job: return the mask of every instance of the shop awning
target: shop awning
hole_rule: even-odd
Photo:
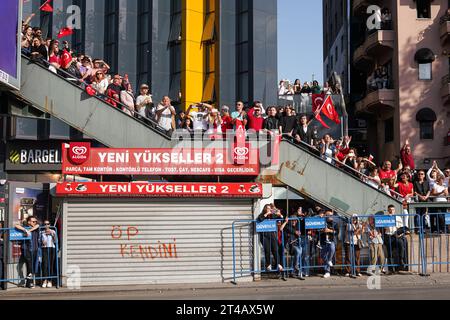
[[[419,122],[435,122],[437,119],[437,117],[435,113],[432,109],[428,108],[424,108],[420,110],[419,110],[416,116],[416,120]]]
[[[435,61],[435,56],[433,52],[428,48],[422,48],[417,51],[414,57],[414,58],[419,64],[426,63],[430,63],[434,61]]]

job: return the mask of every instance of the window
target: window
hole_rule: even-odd
[[[424,108],[420,110],[419,111],[416,116],[416,120],[419,122],[420,130],[420,139],[423,140],[430,140],[434,139],[434,123],[436,122],[437,118],[436,114],[435,113],[432,109],[428,108]]]
[[[431,0],[416,0],[417,16],[417,18],[422,19],[422,18],[426,19],[430,19],[431,17]]]
[[[422,63],[424,64],[419,64],[419,80],[432,80],[432,63]]]
[[[344,35],[342,35],[341,38],[341,52],[345,51],[344,50]]]
[[[140,1],[138,4],[138,51],[137,68],[138,72],[137,76],[138,80],[138,85],[150,82],[151,66],[151,43],[150,39],[151,31],[151,10],[150,5],[148,1]]]
[[[394,119],[393,117],[388,119],[385,122],[385,143],[391,142],[394,141]]]
[[[105,20],[105,43],[104,47],[105,53],[105,60],[111,67],[111,73],[115,73],[118,71],[117,68],[118,61],[117,60],[118,52],[118,48],[117,44],[118,40],[118,25],[119,21],[118,16],[118,0],[112,0],[110,1],[106,1]]]
[[[335,50],[335,62],[337,65],[338,59],[338,45],[336,45]]]
[[[237,55],[237,71],[236,82],[237,100],[240,100],[246,103],[250,100],[251,96],[249,83],[250,79],[251,51],[251,47],[249,44],[249,29],[250,24],[249,11],[249,0],[237,0],[238,13],[237,20],[237,49],[236,47]]]

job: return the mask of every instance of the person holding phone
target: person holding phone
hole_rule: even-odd
[[[21,255],[19,259],[19,265],[26,264],[26,269],[27,275],[25,284],[27,288],[34,288],[33,278],[35,273],[36,273],[35,266],[38,255],[39,239],[39,229],[40,227],[37,220],[35,216],[28,216],[24,225],[17,224],[15,227],[18,230],[23,232],[25,237],[29,237],[29,240],[24,240],[20,241],[21,247]]]
[[[42,265],[43,281],[42,288],[52,288],[52,279],[55,275],[54,272],[54,268],[56,253],[56,232],[50,228],[50,224],[49,220],[44,220],[44,229],[40,233],[40,242],[42,250]]]

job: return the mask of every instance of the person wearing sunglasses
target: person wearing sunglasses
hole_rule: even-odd
[[[52,279],[55,275],[54,270],[56,251],[56,233],[53,229],[52,231],[49,220],[44,220],[44,229],[40,233],[40,242],[42,250],[42,267],[43,279],[42,288],[52,288]]]
[[[29,216],[26,220],[26,225],[15,225],[15,228],[20,231],[22,231],[27,239],[20,241],[21,249],[21,255],[19,259],[19,266],[26,264],[26,271],[27,275],[25,284],[27,288],[34,288],[33,278],[36,272],[35,267],[38,256],[39,236],[39,230],[40,226],[35,216]]]

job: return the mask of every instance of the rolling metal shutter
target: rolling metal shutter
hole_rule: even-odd
[[[233,274],[232,237],[232,222],[243,219],[252,220],[252,200],[202,199],[66,199],[64,203],[63,221],[64,225],[63,258],[63,276],[66,276],[67,267],[79,267],[81,272],[81,286],[100,285],[152,284],[185,283],[197,283],[231,281]],[[236,237],[239,254],[239,268],[245,267],[249,269],[252,263],[252,240],[250,230],[240,230]],[[239,281],[252,281],[251,277]],[[248,261],[248,266],[242,265],[243,261]]]

